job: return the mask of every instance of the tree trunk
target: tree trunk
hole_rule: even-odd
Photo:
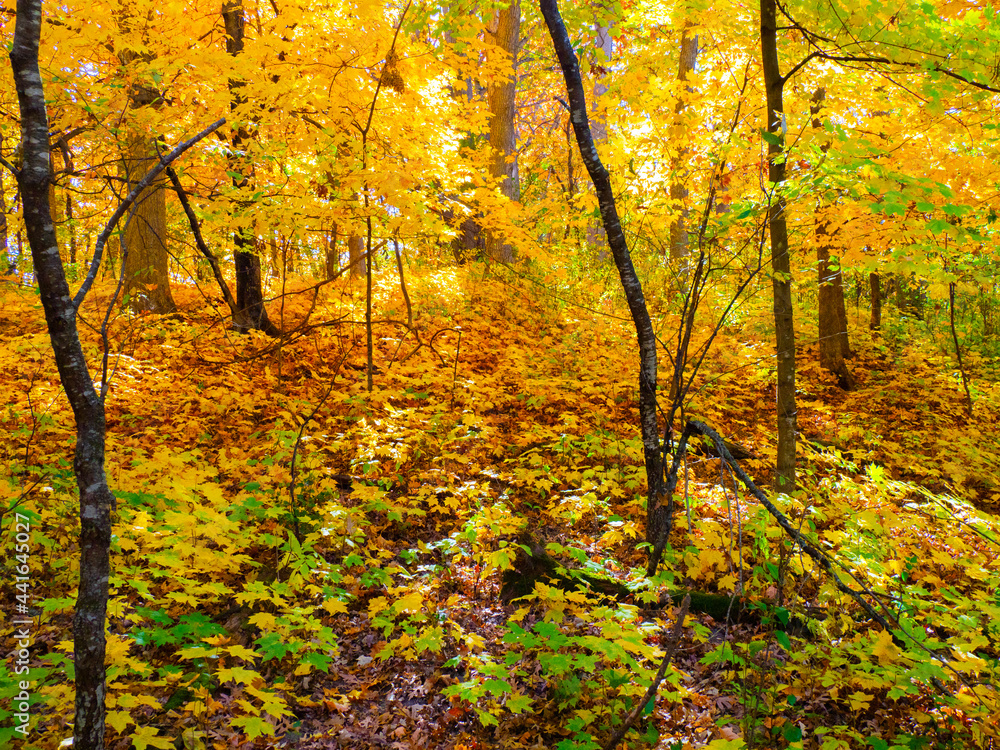
[[[828,219],[823,214],[829,208],[821,204],[817,209],[815,230],[818,276],[818,349],[820,365],[834,375],[842,389],[851,390],[856,384],[845,360],[851,357],[848,338],[846,310],[840,261],[830,253],[833,248]],[[818,129],[822,127],[822,121],[819,116],[825,96],[825,89],[820,87],[814,93],[810,110],[812,117],[812,127]],[[821,147],[824,153],[829,149],[828,141]]]
[[[77,261],[77,255],[78,249],[76,239],[73,210],[73,204],[71,194],[67,189],[65,197],[66,230],[68,237],[68,245],[70,262],[75,265]]]
[[[18,0],[13,44],[10,55],[20,109],[22,167],[18,174],[25,226],[57,368],[76,421],[74,470],[80,494],[80,566],[78,596],[74,616],[75,709],[73,746],[78,750],[95,750],[104,746],[105,722],[105,626],[109,578],[110,512],[115,501],[106,480],[104,465],[106,431],[104,405],[96,391],[78,336],[76,312],[60,257],[49,201],[49,131],[38,54],[42,17],[40,0]]]
[[[0,168],[0,256],[7,266],[7,275],[15,275],[17,271],[17,266],[15,261],[9,254],[8,231],[7,206],[4,182],[3,183],[4,170]],[[0,147],[2,147],[2,137],[0,137]]]
[[[332,226],[325,254],[325,276],[326,280],[332,280],[336,277],[340,269],[339,252],[337,248],[338,232],[338,228],[336,222]]]
[[[175,312],[176,305],[171,295],[166,242],[166,195],[162,176],[146,189],[134,203],[134,211],[125,224],[122,240],[123,273],[125,281],[124,292],[133,311],[145,311],[163,314]],[[125,151],[120,165],[130,192],[159,159],[156,138],[135,125],[128,125],[125,134]],[[162,100],[159,92],[154,88],[134,83],[129,93],[130,109],[140,110],[146,107],[158,108]],[[139,59],[139,54],[127,48],[120,52],[119,57],[124,66]],[[131,20],[126,14],[121,22],[123,32],[130,32]]]
[[[657,369],[656,338],[645,301],[641,283],[636,273],[621,225],[608,172],[600,160],[590,128],[586,108],[586,99],[577,59],[555,0],[541,0],[541,10],[551,36],[566,82],[572,120],[580,152],[596,191],[607,240],[618,270],[626,299],[636,330],[640,361],[639,372],[639,411],[648,487],[646,539],[655,546],[668,528],[667,498],[662,497],[663,472],[656,406]]]
[[[877,331],[881,329],[882,309],[882,298],[881,280],[878,273],[873,272],[869,274],[869,279],[871,298],[871,305],[870,330]]]
[[[163,179],[157,180],[141,194],[135,205],[135,210],[126,224],[123,242],[125,292],[132,310],[167,314],[176,310],[169,283],[168,256],[165,240],[167,231],[166,214],[166,196]],[[127,137],[127,152],[124,162],[124,171],[127,176],[129,192],[157,162],[155,141],[147,135],[133,131]],[[145,106],[143,97],[136,95],[133,99],[133,107]]]
[[[366,269],[366,265],[363,261],[365,253],[365,238],[352,231],[348,240],[348,245],[350,269],[350,274],[352,278],[360,278],[365,276]]]
[[[279,265],[280,267],[280,261],[278,248],[277,233],[273,228],[270,233],[268,241],[269,253],[269,272],[271,278],[278,278],[280,274]]]
[[[785,129],[785,117],[783,109],[783,89],[785,81],[780,72],[777,47],[776,0],[761,0],[761,47],[768,119],[768,178],[772,192],[768,215],[768,224],[770,232],[774,320],[776,332],[777,378],[776,390],[777,412],[777,463],[774,488],[776,492],[792,493],[796,488],[795,341],[791,285],[791,272],[784,199],[780,191],[785,178],[785,163],[783,151]]]
[[[842,278],[838,260],[834,258],[832,263],[829,243],[828,224],[824,219],[817,218],[816,232],[817,238],[818,286],[818,344],[820,365],[834,375],[843,391],[854,389],[855,381],[845,361],[845,350],[850,354],[847,344],[846,315],[843,292]]]
[[[240,313],[239,320],[233,323],[240,329],[256,329],[272,336],[278,335],[278,329],[269,319],[264,304],[260,256],[257,252],[257,240],[250,231],[245,229],[234,232],[234,260],[236,280],[236,302]],[[245,17],[242,0],[226,0],[221,9],[226,32],[226,52],[235,57],[244,50]],[[248,188],[254,167],[244,153],[249,136],[244,126],[240,125],[233,128],[232,141],[233,155],[230,161],[230,171],[234,174],[233,185],[239,189]],[[245,101],[242,91],[245,82],[230,77],[228,84],[230,92],[230,107],[232,112],[237,111]],[[245,211],[251,207],[241,202],[239,209]]]
[[[516,156],[516,76],[521,16],[520,0],[512,0],[508,6],[497,12],[495,40],[496,47],[510,57],[513,75],[507,80],[490,86],[488,96],[490,116],[490,140],[491,152],[490,173],[493,178],[499,181],[502,194],[510,201],[520,201],[520,195]],[[492,230],[486,239],[486,252],[489,258],[497,262],[510,263],[514,258],[514,247]]]
[[[670,227],[670,256],[672,260],[678,260],[689,253],[689,238],[686,224],[688,210],[685,204],[688,196],[686,181],[687,174],[684,170],[689,151],[686,146],[682,146],[673,161],[670,191],[671,203],[677,215]],[[690,33],[691,23],[685,21],[682,32],[677,79],[686,92],[692,89],[683,85],[695,70],[698,50],[698,36]],[[683,98],[679,98],[675,110],[678,130],[682,130],[681,116],[686,107]],[[684,97],[681,92],[678,97]]]
[[[595,144],[604,144],[607,140],[607,126],[603,99],[608,89],[606,82],[609,68],[599,63],[596,67],[595,80],[592,91],[592,99],[593,117],[590,127]],[[603,62],[610,66],[614,51],[613,39],[611,35],[611,25],[597,20],[595,46],[603,55]],[[589,247],[597,251],[598,255],[602,260],[606,258],[606,247],[608,243],[606,229],[602,222],[591,222],[587,228],[587,242]]]

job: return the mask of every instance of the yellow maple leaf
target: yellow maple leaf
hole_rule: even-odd
[[[872,654],[877,657],[880,665],[884,666],[895,662],[899,654],[899,650],[893,642],[891,633],[887,631],[881,631],[875,640],[872,650]]]
[[[106,715],[106,723],[119,733],[123,732],[124,728],[133,721],[130,716],[129,712],[125,711],[109,711]]]
[[[166,737],[157,736],[159,733],[159,729],[152,727],[140,727],[132,736],[132,740],[136,750],[143,750],[150,745],[165,750],[171,750],[173,747],[173,741]]]

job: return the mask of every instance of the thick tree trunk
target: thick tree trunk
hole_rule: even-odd
[[[834,375],[842,389],[851,390],[856,384],[845,360],[851,357],[848,335],[846,310],[841,269],[839,259],[832,255],[833,244],[828,219],[822,214],[829,208],[821,204],[816,211],[816,245],[818,276],[818,349],[820,365]],[[822,127],[822,121],[819,116],[825,99],[825,89],[820,87],[814,93],[810,110],[812,117],[812,127],[818,129]],[[824,153],[829,149],[828,141],[821,147]]]
[[[125,292],[132,310],[167,314],[176,310],[169,283],[168,256],[165,240],[167,231],[166,216],[166,193],[162,177],[142,193],[136,203],[135,211],[127,222],[124,234],[124,260]],[[148,135],[133,133],[129,136],[124,170],[128,177],[130,191],[157,162],[155,143]]]
[[[340,266],[339,251],[337,247],[338,235],[338,228],[335,222],[331,229],[327,246],[325,252],[325,276],[326,280],[333,280],[339,272]]]
[[[686,146],[682,146],[673,161],[670,191],[671,202],[677,215],[670,227],[670,256],[672,260],[678,260],[689,253],[689,235],[687,227],[688,208],[685,204],[688,197],[685,166],[689,151]],[[698,50],[698,36],[690,34],[691,22],[685,22],[682,32],[677,79],[681,84],[685,91],[691,91],[684,84],[695,70]],[[681,116],[686,108],[686,104],[681,97],[675,108],[678,130],[682,129]]]
[[[447,199],[452,205],[441,215],[448,226],[456,231],[456,237],[451,241],[450,246],[456,262],[460,264],[479,256],[485,251],[485,242],[481,228],[476,217],[469,216],[459,209],[460,203],[450,195]],[[482,99],[483,93],[482,88],[472,76],[465,77],[460,73],[450,87],[452,99],[471,104]],[[471,130],[463,130],[461,141],[473,148],[478,137]],[[454,44],[455,40],[451,32],[445,32],[445,41],[449,44]],[[461,59],[466,57],[465,52],[456,52]]]
[[[590,126],[594,143],[604,145],[607,141],[607,128],[604,99],[607,92],[608,68],[598,63],[592,91],[592,101],[593,115]],[[596,30],[595,48],[602,53],[604,62],[610,65],[614,51],[614,45],[611,33],[611,24],[605,24],[598,20]],[[598,255],[602,260],[606,258],[607,235],[603,222],[592,222],[587,228],[587,242],[589,247],[597,251]],[[597,12],[601,11],[598,4]]]
[[[878,273],[873,272],[869,274],[869,279],[871,299],[871,305],[870,330],[877,331],[881,329],[882,311],[882,297],[881,279]]]
[[[67,190],[65,198],[66,231],[68,236],[67,240],[70,262],[75,265],[77,261],[77,254],[78,250],[74,223],[73,204],[70,192]]]
[[[350,269],[350,274],[352,278],[360,278],[365,276],[366,269],[366,265],[363,261],[365,253],[365,238],[352,231],[348,240],[348,246]]]
[[[74,470],[80,494],[80,578],[74,618],[74,651],[76,702],[73,746],[78,750],[93,750],[104,747],[105,719],[105,628],[109,575],[110,514],[114,501],[104,470],[105,438],[105,411],[89,371],[76,328],[76,312],[60,257],[49,201],[49,132],[42,81],[37,61],[42,18],[41,0],[18,0],[14,40],[10,55],[20,109],[22,167],[18,175],[25,227],[57,367],[76,421]]]
[[[134,212],[126,222],[122,241],[123,273],[125,280],[124,290],[132,310],[164,314],[173,312],[177,309],[170,290],[169,259],[166,244],[166,194],[162,176],[146,189],[134,204]],[[123,176],[128,180],[128,193],[159,160],[156,138],[136,126],[126,126],[125,151],[121,164]],[[154,88],[134,83],[130,91],[130,107],[134,110],[159,106],[161,101],[160,93]],[[130,48],[120,52],[121,63],[126,64],[134,62],[140,56]],[[122,19],[122,31],[128,31],[132,20],[126,16]]]
[[[844,359],[850,355],[846,325],[846,310],[844,302],[842,278],[838,260],[834,259],[832,263],[829,244],[828,224],[819,218],[816,225],[818,273],[818,344],[820,365],[834,375],[842,389],[851,390],[855,385],[855,381]]]
[[[241,330],[245,327],[262,331],[274,337],[279,334],[277,327],[269,320],[264,303],[260,257],[257,251],[256,237],[246,230],[238,230],[233,234],[236,283],[236,303],[240,313],[239,322],[233,321]],[[226,32],[226,52],[235,57],[243,52],[244,46],[245,18],[242,0],[227,0],[223,5],[222,14]],[[243,153],[250,136],[242,125],[233,128],[232,142],[233,152],[230,169],[234,173],[233,184],[237,189],[249,186],[254,167]],[[241,91],[245,83],[236,79],[229,79],[231,111],[238,110],[244,101]],[[248,210],[249,205],[239,205],[240,210]]]
[[[778,441],[775,491],[789,493],[796,489],[795,341],[791,284],[792,280],[784,200],[780,186],[785,181],[785,162],[783,152],[785,121],[783,106],[783,89],[785,81],[780,72],[777,49],[776,0],[761,0],[761,46],[768,118],[768,132],[772,136],[768,141],[768,180],[772,189],[768,218],[770,234],[774,318],[776,334],[777,374],[776,392]]]
[[[566,82],[571,116],[580,152],[596,191],[608,243],[617,267],[627,302],[636,330],[640,361],[639,372],[639,410],[648,487],[646,539],[655,546],[668,529],[667,498],[663,497],[663,470],[656,407],[657,368],[656,339],[645,301],[641,283],[635,271],[620,221],[608,172],[599,158],[589,124],[586,107],[586,99],[577,59],[555,0],[541,0],[541,9],[552,39]]]
[[[499,181],[502,194],[510,201],[520,201],[520,193],[516,157],[516,75],[521,15],[520,0],[512,0],[508,6],[497,13],[497,26],[494,40],[497,47],[510,57],[512,68],[512,77],[501,83],[495,83],[489,88],[488,99],[490,115],[491,176]],[[514,260],[513,246],[494,232],[489,232],[486,241],[486,252],[490,259],[508,264]]]

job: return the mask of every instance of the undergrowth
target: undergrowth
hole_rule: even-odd
[[[108,747],[272,746],[280,738],[326,738],[350,748],[395,741],[431,747],[599,747],[640,699],[659,664],[677,590],[739,595],[731,620],[693,613],[664,684],[629,736],[633,746],[874,748],[977,747],[996,735],[1000,565],[998,561],[1000,448],[994,430],[1000,404],[996,385],[980,378],[973,415],[966,415],[959,386],[931,340],[925,346],[857,335],[859,390],[845,395],[801,352],[802,489],[776,502],[810,540],[839,560],[840,574],[900,623],[892,634],[880,630],[785,538],[769,516],[708,456],[691,455],[683,480],[676,527],[662,575],[644,579],[644,474],[637,425],[632,334],[624,321],[547,300],[463,270],[445,269],[416,278],[410,288],[418,315],[412,331],[388,323],[377,326],[375,389],[366,392],[359,290],[338,286],[321,311],[342,325],[317,327],[289,342],[233,334],[192,294],[177,293],[182,315],[121,320],[113,327],[107,473],[117,496],[108,627]],[[15,513],[30,520],[32,747],[53,748],[72,735],[72,619],[76,580],[77,497],[69,461],[74,422],[56,381],[38,301],[30,289],[4,287],[0,314],[3,392],[3,602],[15,602]],[[747,468],[765,487],[773,458],[773,387],[764,343],[734,327],[720,341],[689,410],[759,455]],[[619,579],[634,592],[620,603],[544,584],[508,607],[498,600],[500,574],[512,566],[524,531],[540,538],[563,564]],[[0,671],[0,743],[11,742],[19,680],[9,660]],[[403,313],[394,288],[379,287],[379,309]],[[284,305],[283,329],[302,322],[304,303]],[[13,639],[13,608],[0,608],[6,643]],[[84,343],[95,366],[101,351],[93,333]],[[381,717],[384,702],[407,708]]]

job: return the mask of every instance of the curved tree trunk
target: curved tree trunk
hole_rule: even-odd
[[[626,299],[636,330],[640,361],[639,372],[639,411],[648,486],[646,539],[655,547],[668,528],[667,498],[663,497],[663,469],[656,408],[657,368],[656,339],[646,304],[641,283],[636,273],[618,215],[609,174],[599,158],[589,124],[586,108],[586,99],[577,59],[555,0],[541,0],[541,9],[553,42],[566,83],[572,121],[581,155],[596,190],[608,244],[617,267]],[[651,556],[652,568],[656,564]]]
[[[783,154],[785,119],[783,107],[783,89],[785,81],[780,72],[777,49],[776,0],[761,0],[761,46],[768,118],[768,178],[772,191],[768,217],[771,245],[773,308],[776,333],[777,379],[776,391],[778,440],[775,491],[789,493],[796,489],[795,341],[791,285],[791,272],[784,199],[781,192],[781,185],[785,179],[785,162]]]
[[[516,157],[516,75],[521,15],[520,0],[512,0],[509,5],[497,13],[497,26],[494,38],[496,46],[511,57],[512,75],[508,80],[494,84],[489,88],[488,99],[490,115],[490,145],[492,151],[489,174],[500,182],[501,192],[510,201],[520,201],[520,195]],[[487,232],[486,251],[490,259],[509,264],[514,258],[513,246],[493,232]]]

